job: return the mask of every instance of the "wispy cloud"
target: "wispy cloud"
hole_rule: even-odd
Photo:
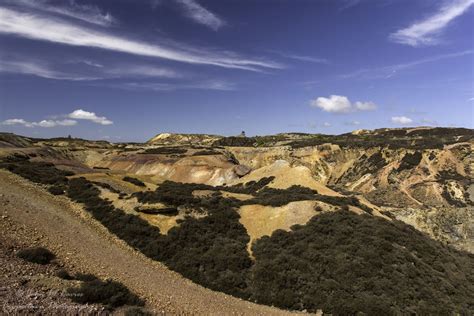
[[[207,90],[228,91],[232,91],[237,89],[236,85],[232,83],[226,81],[216,80],[205,80],[200,82],[180,83],[167,83],[145,82],[133,82],[113,83],[109,83],[99,84],[102,86],[127,90],[142,91],[164,91],[187,90]]]
[[[264,68],[282,68],[282,65],[273,62],[243,58],[231,53],[223,52],[214,52],[196,49],[190,49],[182,47],[174,48],[167,47],[156,44],[150,44],[96,30],[76,24],[57,19],[53,19],[43,16],[0,7],[0,33],[15,35],[21,37],[74,46],[92,47],[130,54],[160,58],[186,63],[212,65],[227,68],[241,69],[255,71],[260,71]]]
[[[323,58],[312,56],[303,55],[288,53],[283,52],[275,50],[267,50],[270,52],[286,58],[300,61],[307,62],[323,64],[329,64],[329,60]]]
[[[3,125],[8,126],[19,125],[30,128],[37,127],[49,128],[59,126],[73,126],[77,124],[77,121],[68,119],[60,120],[43,120],[36,122],[30,122],[23,119],[13,118],[15,119],[8,119],[0,123]]]
[[[361,124],[361,122],[356,120],[352,120],[354,121],[349,121],[344,123],[345,125],[350,126],[357,126]]]
[[[376,104],[372,102],[362,102],[358,101],[354,105],[346,96],[332,95],[329,98],[319,97],[311,101],[310,104],[312,107],[316,107],[326,112],[339,113],[348,113],[356,111],[372,111],[377,108]]]
[[[395,42],[412,46],[414,47],[424,45],[433,45],[439,43],[439,39],[438,36],[443,29],[447,27],[450,22],[467,11],[474,2],[474,0],[455,0],[440,7],[440,8],[436,13],[405,28],[398,30],[390,35],[390,39]]]
[[[97,6],[91,5],[79,4],[74,0],[66,1],[65,6],[48,0],[7,0],[6,3],[18,5],[32,9],[38,10],[72,18],[84,21],[90,23],[105,26],[109,26],[116,23],[116,19],[109,13],[103,13]]]
[[[7,61],[2,58],[0,61],[0,73],[13,73],[18,74],[31,75],[43,78],[61,80],[83,81],[90,80],[94,80],[101,79],[101,77],[87,76],[82,75],[78,74],[73,74],[54,70],[48,65],[42,64],[38,62],[30,61]]]
[[[206,26],[216,31],[227,23],[215,14],[211,12],[194,0],[175,0],[180,6],[183,10],[185,16],[198,23]]]
[[[183,76],[182,74],[172,69],[162,67],[158,67],[144,64],[145,65],[121,65],[115,66],[104,70],[104,74],[108,75],[120,77],[134,77],[143,78],[147,77],[154,78],[152,77],[175,78],[179,78]]]
[[[346,0],[341,2],[343,2],[343,4],[339,9],[339,11],[343,11],[349,9],[358,5],[361,1],[362,0]]]
[[[410,62],[387,66],[375,68],[366,68],[358,70],[357,71],[337,76],[342,79],[358,77],[368,79],[387,79],[393,77],[401,71],[418,66],[423,64],[435,62],[446,59],[456,58],[464,56],[473,54],[474,53],[473,49],[464,51],[448,54],[434,56]]]

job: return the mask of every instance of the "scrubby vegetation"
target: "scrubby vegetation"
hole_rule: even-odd
[[[56,185],[60,186],[65,185],[68,181],[67,175],[68,176],[74,175],[72,172],[56,169],[53,163],[39,162],[35,162],[29,161],[27,157],[14,156],[6,159],[0,163],[0,167],[16,174],[33,182],[48,185]]]
[[[208,149],[205,150],[197,151],[194,153],[193,152],[193,156],[199,156],[216,155],[220,155],[221,153],[217,151]]]
[[[187,149],[180,147],[159,147],[155,148],[149,148],[144,150],[141,154],[161,154],[166,155],[177,154],[175,155],[185,154],[187,151]]]
[[[90,182],[98,186],[108,190],[111,192],[112,192],[120,195],[125,194],[120,191],[121,190],[116,189],[109,184],[107,183],[95,181],[92,181]]]
[[[126,176],[121,180],[129,182],[137,186],[144,187],[146,187],[145,183],[140,180],[139,179],[127,176]]]
[[[433,241],[410,226],[398,221],[391,222],[375,217],[342,211],[331,213],[327,213],[314,217],[306,226],[298,226],[290,232],[276,231],[272,236],[259,239],[252,247],[256,262],[252,270],[252,298],[263,304],[275,304],[283,308],[315,310],[319,309],[334,315],[353,315],[361,312],[371,315],[416,314],[430,315],[469,314],[474,306],[474,255],[462,253]]]
[[[29,248],[23,249],[17,252],[18,257],[30,262],[40,264],[46,264],[50,263],[54,258],[55,260],[55,256],[52,252],[45,248],[41,247],[31,247],[33,248]]]
[[[56,195],[60,195],[64,194],[65,191],[64,190],[65,187],[63,186],[55,185],[50,187],[49,186],[48,190],[51,194]]]
[[[122,284],[118,282],[110,280],[103,281],[94,277],[93,279],[83,281],[79,288],[69,288],[68,291],[72,300],[75,302],[83,304],[91,304],[98,303],[104,305],[111,310],[121,306],[128,305],[143,306],[144,302],[131,292]]]
[[[144,208],[136,206],[134,210],[141,213],[155,215],[160,215],[175,216],[179,213],[177,209],[172,207],[164,208]]]
[[[421,161],[422,157],[422,153],[418,151],[417,151],[413,153],[406,153],[402,159],[399,167],[396,171],[400,172],[404,170],[411,169],[417,166],[418,166]]]

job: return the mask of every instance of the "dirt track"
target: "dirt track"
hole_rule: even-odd
[[[282,315],[290,313],[273,308],[259,305],[206,289],[187,280],[158,262],[152,261],[114,237],[79,206],[71,202],[65,197],[55,197],[36,185],[6,171],[0,170],[0,228],[3,234],[7,234],[11,237],[17,234],[19,239],[29,239],[30,244],[39,244],[51,249],[68,268],[118,280],[130,289],[144,298],[153,310],[158,313],[188,315]]]

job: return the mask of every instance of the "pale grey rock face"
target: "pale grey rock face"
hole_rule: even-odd
[[[251,168],[245,165],[238,165],[234,167],[234,172],[240,177],[247,175],[251,170]]]

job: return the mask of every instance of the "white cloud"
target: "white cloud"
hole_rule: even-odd
[[[347,97],[335,95],[332,95],[328,98],[323,97],[319,97],[316,99],[311,101],[311,106],[318,107],[327,112],[344,113],[350,112],[352,109],[351,103]]]
[[[15,119],[8,119],[2,122],[2,125],[8,125],[6,126],[17,125],[22,125],[28,127],[33,127],[32,123],[30,122],[28,122],[23,119],[13,118]]]
[[[413,121],[412,119],[405,116],[396,116],[391,118],[392,123],[403,125],[411,124]]]
[[[74,46],[91,47],[98,48],[136,55],[160,58],[187,63],[212,65],[227,68],[241,69],[255,71],[262,71],[262,68],[272,68],[276,69],[283,68],[281,65],[271,62],[242,58],[233,53],[225,52],[206,51],[181,45],[173,48],[157,44],[150,44],[96,30],[77,24],[36,14],[27,13],[5,8],[0,8],[0,33],[16,35],[20,37]]]
[[[109,13],[103,13],[98,7],[93,5],[79,4],[74,0],[69,0],[66,6],[47,0],[7,0],[7,3],[11,3],[34,9],[64,16],[103,26],[109,26],[117,22]]]
[[[332,125],[328,122],[324,122],[323,125],[325,127],[329,127]]]
[[[97,116],[94,112],[90,112],[82,110],[83,109],[78,109],[69,114],[68,115],[69,118],[81,120],[88,120],[98,124],[105,125],[110,125],[114,122],[110,120],[105,117],[101,117]]]
[[[204,25],[216,31],[220,28],[225,25],[225,22],[219,17],[205,8],[196,1],[194,0],[175,0],[184,10],[184,14],[189,18],[200,24]]]
[[[59,126],[72,126],[77,124],[77,121],[73,120],[66,119],[64,120],[44,120],[37,122],[30,122],[23,119],[19,119],[15,118],[16,119],[8,119],[2,122],[1,125],[10,125],[8,126],[17,125],[21,125],[30,128],[36,127],[40,127],[49,128]]]
[[[431,45],[439,43],[438,37],[439,33],[453,20],[465,12],[474,4],[474,0],[455,0],[440,7],[439,11],[423,20],[417,22],[405,28],[401,29],[390,35],[390,39],[395,42],[412,46]]]
[[[355,103],[355,107],[359,110],[364,111],[371,111],[376,109],[377,107],[375,103],[371,102],[361,102],[359,101]]]
[[[377,106],[372,102],[362,102],[358,101],[353,105],[349,99],[346,96],[332,95],[329,98],[321,97],[311,101],[310,104],[313,107],[317,107],[327,112],[338,113],[347,113],[355,111],[366,111],[375,110]]]

